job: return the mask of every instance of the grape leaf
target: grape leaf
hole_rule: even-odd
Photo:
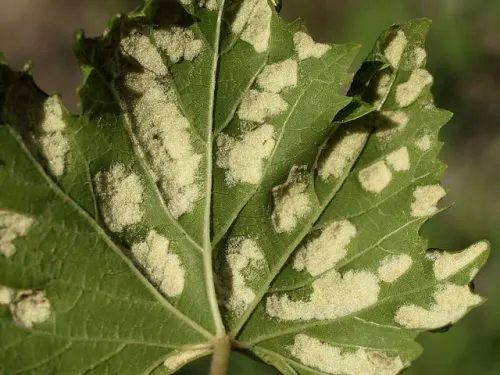
[[[86,373],[155,374],[172,373],[190,361],[215,351],[222,337],[229,336],[233,347],[258,357],[287,374],[396,374],[409,365],[421,350],[414,340],[420,331],[438,329],[454,323],[482,301],[468,286],[488,255],[489,245],[482,241],[460,252],[427,251],[427,242],[418,235],[420,226],[441,209],[436,206],[445,193],[438,183],[445,166],[436,159],[441,146],[437,133],[451,115],[434,107],[430,90],[432,78],[425,68],[424,40],[429,24],[426,20],[413,21],[385,32],[357,74],[347,97],[339,94],[352,78],[348,70],[359,48],[354,45],[328,45],[312,41],[301,22],[286,24],[275,11],[281,3],[261,0],[149,1],[138,12],[116,16],[101,37],[76,36],[75,49],[82,68],[81,114],[71,115],[57,95],[49,96],[36,87],[29,68],[15,73],[0,59],[0,373],[69,374]]]

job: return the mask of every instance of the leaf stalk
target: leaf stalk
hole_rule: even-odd
[[[214,344],[214,348],[211,365],[210,375],[227,375],[228,371],[230,354],[231,350],[231,338],[227,335],[226,335],[217,339]]]

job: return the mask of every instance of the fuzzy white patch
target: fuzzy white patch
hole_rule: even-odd
[[[310,212],[312,205],[310,195],[307,190],[308,186],[303,180],[303,176],[306,168],[294,166],[290,172],[286,182],[273,188],[272,193],[273,197],[274,209],[272,215],[272,221],[274,229],[278,233],[290,232],[296,227],[298,220],[304,217]]]
[[[260,123],[264,122],[266,118],[278,115],[284,112],[288,107],[287,103],[279,94],[266,92],[262,92],[255,90],[249,90],[244,96],[238,111],[238,117],[241,119]]]
[[[228,273],[223,277],[225,306],[235,315],[239,315],[244,312],[249,305],[255,300],[255,292],[247,283],[246,278],[261,267],[264,261],[264,257],[260,248],[255,240],[239,237],[241,238],[234,238],[229,240],[228,247],[227,261],[228,267],[224,271]],[[228,290],[228,283],[231,285],[230,290]],[[229,280],[227,284],[224,279]]]
[[[168,370],[172,372],[176,371],[195,359],[208,355],[211,351],[208,349],[192,349],[190,350],[177,350],[170,354],[164,362],[164,366],[168,368]]]
[[[377,302],[380,290],[378,277],[372,273],[365,271],[349,271],[343,275],[335,271],[330,271],[314,281],[312,285],[313,291],[308,301],[295,301],[285,294],[281,296],[273,295],[267,298],[266,305],[266,311],[268,315],[285,321],[296,320],[328,320],[350,315],[373,305]]]
[[[414,65],[419,68],[420,67],[422,67],[425,63],[427,58],[427,54],[424,48],[418,47],[414,49],[413,53]]]
[[[317,276],[329,270],[334,268],[337,263],[346,256],[348,250],[348,246],[352,240],[356,235],[356,229],[354,225],[346,219],[341,221],[333,222],[323,229],[320,236],[310,241],[303,247],[299,250],[295,258],[293,268],[299,271],[307,270],[313,276]]]
[[[392,174],[385,161],[381,160],[361,170],[358,175],[358,178],[361,185],[366,191],[373,193],[379,193],[383,191],[389,184],[392,179]]]
[[[27,216],[9,211],[4,210],[0,210],[0,253],[8,258],[15,254],[16,249],[14,242],[17,238],[21,238],[27,235],[33,223],[33,219]]]
[[[267,0],[244,0],[237,14],[231,27],[233,33],[239,34],[241,39],[253,46],[257,53],[262,53],[268,49],[271,32],[271,25],[272,11]]]
[[[12,301],[14,292],[11,288],[1,285],[0,286],[0,305],[9,305]]]
[[[391,39],[385,49],[384,54],[387,59],[394,68],[399,67],[400,61],[405,49],[407,45],[407,38],[402,30],[398,30],[394,36],[391,36]]]
[[[170,241],[152,229],[148,235],[145,242],[136,244],[132,246],[132,253],[139,264],[143,267],[150,278],[160,289],[164,293],[169,297],[176,297],[180,295],[184,289],[185,277],[185,270],[179,256],[170,250]]]
[[[437,254],[433,267],[435,276],[437,280],[443,280],[454,275],[473,262],[489,249],[488,243],[484,242],[479,242],[462,251],[454,253],[445,252],[441,252]]]
[[[139,91],[143,90],[142,95],[137,101],[133,109],[133,114],[136,121],[135,128],[140,144],[146,155],[156,179],[160,184],[162,190],[166,197],[168,207],[173,217],[177,218],[193,209],[199,198],[200,190],[198,183],[198,173],[202,159],[202,155],[195,152],[191,143],[190,124],[188,120],[182,113],[176,103],[173,94],[168,92],[149,75],[127,76],[127,85]]]
[[[58,133],[44,134],[39,137],[39,147],[42,153],[47,160],[49,169],[56,177],[61,177],[64,173],[66,156],[70,149],[69,142],[65,135],[61,132],[56,132]]]
[[[144,68],[158,75],[165,75],[168,73],[168,69],[164,63],[160,54],[157,49],[153,44],[148,36],[142,34],[137,30],[132,30],[129,35],[122,39],[120,43],[120,48],[122,53],[133,58]]]
[[[66,124],[63,119],[64,111],[59,97],[55,96],[48,97],[43,105],[43,117],[41,123],[36,125],[36,140],[41,153],[47,161],[48,167],[50,171],[54,176],[59,177],[64,174],[66,161],[66,157],[70,149],[69,141],[65,132]]]
[[[396,375],[407,365],[398,357],[389,357],[384,352],[359,348],[354,351],[346,351],[339,347],[324,343],[317,339],[303,334],[299,334],[295,336],[293,346],[289,347],[290,353],[303,364],[309,367],[314,368],[326,373],[335,375],[339,374],[346,375]]]
[[[395,96],[397,104],[401,107],[406,107],[410,105],[416,101],[425,87],[429,85],[433,82],[433,78],[427,70],[423,69],[417,69],[412,72],[407,82],[399,84],[396,89],[396,96]]]
[[[44,292],[40,291],[22,291],[17,294],[15,301],[10,304],[10,311],[13,318],[17,323],[26,328],[32,328],[36,325],[44,322],[48,320],[51,314],[51,303],[46,297]]]
[[[109,229],[114,232],[121,232],[127,227],[138,223],[142,220],[144,212],[142,207],[144,190],[139,176],[134,173],[129,173],[124,165],[120,163],[114,164],[110,170],[105,172],[99,172],[95,177],[96,190],[99,196],[101,205],[101,211],[105,222]]]
[[[446,195],[446,191],[440,185],[436,184],[437,185],[420,186],[416,188],[413,194],[414,200],[411,206],[411,213],[413,217],[424,217],[432,215],[438,211],[437,205],[440,200]]]
[[[281,62],[266,66],[257,78],[257,83],[265,92],[279,93],[286,88],[295,87],[298,81],[298,63],[294,60],[288,59]]]
[[[451,284],[444,284],[439,287],[434,294],[435,303],[428,309],[414,305],[405,305],[399,308],[395,317],[395,321],[402,326],[412,329],[436,329],[456,322],[466,314],[469,308],[477,305],[482,302],[482,298],[472,293],[467,285],[463,286]]]
[[[331,177],[340,178],[346,173],[348,168],[356,159],[363,148],[368,138],[369,134],[366,130],[360,131],[346,131],[344,136],[326,149],[324,156],[321,160],[318,167],[318,173],[321,178],[325,180]]]
[[[426,151],[430,150],[430,149],[432,145],[432,141],[430,135],[426,134],[417,140],[415,142],[416,147],[425,152]]]
[[[327,44],[317,43],[313,40],[311,36],[304,32],[296,32],[293,37],[295,48],[298,54],[299,60],[304,60],[310,58],[320,58],[327,52],[331,49],[331,46]]]
[[[154,74],[150,72],[146,71],[145,72],[135,73],[129,73],[125,75],[124,81],[124,85],[126,88],[136,92],[138,95],[142,95],[152,87],[161,87],[158,82],[158,77]],[[166,96],[173,101],[175,101],[175,97],[172,91],[165,88],[163,91]],[[129,99],[129,97],[124,95],[125,99]]]
[[[413,263],[413,259],[409,255],[405,254],[399,255],[393,255],[385,257],[379,266],[378,271],[379,278],[383,281],[387,283],[392,283],[396,281],[401,277],[408,272],[411,267]]]
[[[405,112],[401,111],[385,111],[380,114],[391,122],[383,128],[377,130],[375,134],[383,141],[389,141],[406,127],[409,121],[409,118]]]
[[[241,139],[237,140],[225,134],[221,134],[217,140],[217,166],[226,170],[226,182],[229,186],[233,186],[238,183],[258,184],[261,180],[263,175],[265,161],[270,157],[275,146],[275,132],[273,127],[267,123],[258,128],[245,134]]]
[[[181,27],[172,27],[167,30],[156,30],[152,33],[158,47],[168,55],[169,59],[172,63],[176,63],[184,59],[192,62],[201,52],[203,47],[203,43],[200,39],[195,39],[195,36],[192,30],[180,28]]]
[[[52,133],[61,132],[66,129],[66,124],[63,118],[64,112],[60,98],[57,96],[51,96],[46,99],[43,106],[43,120],[40,126],[41,130],[45,133]]]
[[[389,92],[392,81],[392,77],[390,73],[384,72],[377,79],[375,85],[375,97],[373,101],[373,105],[376,109],[380,109],[384,103],[386,99]]]
[[[394,170],[398,172],[407,171],[410,169],[410,158],[408,150],[406,146],[405,146],[389,154],[386,158],[387,164]]]

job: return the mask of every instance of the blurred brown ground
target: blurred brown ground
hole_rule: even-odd
[[[367,52],[378,34],[391,23],[404,22],[407,18],[426,16],[435,20],[429,41],[429,68],[435,76],[434,90],[437,104],[456,113],[454,118],[440,135],[447,143],[441,157],[451,166],[444,179],[444,185],[450,192],[449,200],[458,204],[431,222],[424,231],[433,246],[458,249],[479,238],[489,238],[493,245],[493,253],[489,264],[476,280],[477,290],[491,300],[487,304],[474,312],[445,335],[423,335],[426,352],[409,374],[500,375],[500,237],[500,0],[403,0],[399,1],[387,0],[284,0],[283,16],[291,20],[301,16],[315,37],[321,40],[332,40],[336,42],[354,41],[364,44],[363,54]],[[98,35],[105,27],[108,19],[118,11],[127,11],[136,7],[140,2],[133,0],[0,0],[0,49],[13,67],[20,68],[29,60],[34,61],[36,82],[47,92],[60,92],[69,108],[77,110],[76,87],[81,83],[77,62],[72,52],[72,41],[75,30],[81,28],[89,35]]]

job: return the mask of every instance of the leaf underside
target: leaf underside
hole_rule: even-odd
[[[422,352],[415,339],[420,332],[444,327],[454,323],[482,301],[468,286],[489,255],[489,245],[482,241],[460,252],[430,251],[418,232],[423,223],[439,211],[436,204],[446,194],[438,183],[445,167],[439,160],[439,131],[451,114],[434,107],[424,45],[430,22],[418,19],[383,32],[353,80],[348,71],[359,47],[352,45],[325,45],[311,40],[300,21],[288,25],[279,17],[272,3],[264,0],[175,2],[152,0],[136,13],[116,16],[102,36],[90,39],[79,33],[75,43],[83,78],[80,115],[69,114],[58,96],[49,96],[37,88],[29,71],[13,72],[0,60],[0,374],[156,374],[171,373],[192,360],[211,353],[214,339],[228,333],[238,342],[237,347],[276,367],[283,374],[397,374]],[[352,81],[347,97],[339,93]]]

